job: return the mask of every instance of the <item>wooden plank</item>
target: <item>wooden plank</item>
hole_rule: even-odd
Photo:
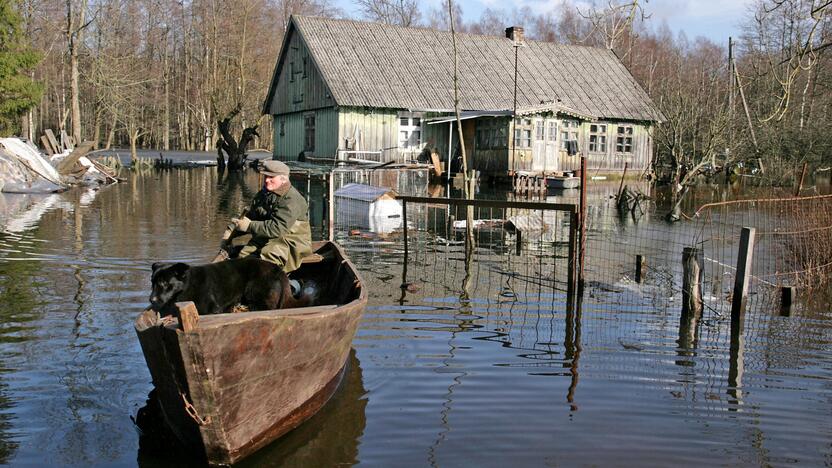
[[[194,303],[190,301],[185,302],[177,302],[175,305],[178,311],[181,330],[187,333],[193,331],[198,327],[199,319],[199,315]]]
[[[52,130],[47,128],[44,132],[46,136],[51,144],[54,154],[57,154],[61,152],[61,145],[59,145],[57,140]]]
[[[57,169],[60,174],[65,175],[71,172],[77,161],[91,150],[93,146],[93,142],[87,140],[77,147],[57,165]]]
[[[442,169],[441,164],[439,160],[438,154],[432,151],[431,156],[431,160],[433,164],[434,168],[434,172],[436,176],[441,176],[442,172]]]
[[[48,138],[44,135],[42,136],[41,137],[41,143],[45,151],[48,156],[51,156],[55,154],[55,152]]]
[[[65,130],[61,130],[61,146],[63,150],[67,150],[72,148],[70,141],[69,142],[69,137]]]

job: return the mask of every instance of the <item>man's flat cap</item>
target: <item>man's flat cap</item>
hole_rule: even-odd
[[[268,176],[287,175],[287,177],[290,173],[290,168],[286,164],[281,161],[275,160],[266,160],[261,167],[261,173]]]

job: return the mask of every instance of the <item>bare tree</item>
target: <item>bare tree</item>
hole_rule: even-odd
[[[72,135],[76,142],[81,142],[81,122],[78,57],[80,49],[83,43],[83,31],[90,24],[85,19],[87,7],[87,0],[66,0],[66,40],[70,64],[70,90]]]
[[[643,21],[647,17],[639,0],[608,0],[606,7],[599,9],[593,4],[585,13],[579,10],[579,14],[593,25],[590,34],[585,40],[591,43],[601,42],[605,48],[612,50],[617,48],[621,44],[622,38],[632,36],[634,22],[639,19]],[[630,52],[629,48],[621,55],[626,56]]]
[[[359,7],[364,17],[370,20],[384,23],[409,27],[417,25],[420,19],[421,14],[419,8],[419,3],[415,0],[355,0],[355,4]]]

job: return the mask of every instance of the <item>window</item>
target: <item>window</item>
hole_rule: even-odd
[[[536,121],[535,130],[535,140],[538,141],[543,141],[545,137],[545,124],[543,120],[538,120]]]
[[[578,141],[578,135],[579,123],[574,120],[563,120],[561,128],[561,148],[566,150],[567,141]]]
[[[532,119],[520,119],[515,121],[514,138],[514,144],[516,148],[530,148],[532,139]]]
[[[607,125],[603,124],[590,124],[589,147],[589,152],[603,153],[607,153]]]
[[[305,78],[307,77],[307,73],[308,65],[307,67],[308,59],[307,57],[303,57],[302,68],[302,77]]]
[[[616,145],[616,152],[623,153],[633,153],[633,126],[617,126]]]
[[[476,147],[479,149],[507,149],[507,122],[505,119],[493,118],[484,118],[476,120]]]
[[[285,136],[285,119],[281,119],[279,123],[279,135],[281,136]]]
[[[295,65],[294,61],[290,61],[289,74],[290,78],[290,82],[294,82],[295,80]]]
[[[549,122],[548,123],[548,141],[551,142],[556,142],[557,138],[557,122],[551,121]]]
[[[304,144],[304,151],[314,151],[315,147],[315,114],[304,115],[304,127],[305,131]]]
[[[519,148],[531,148],[531,130],[519,128],[515,130],[515,136],[516,146]]]
[[[422,143],[421,136],[421,117],[416,117],[409,115],[403,115],[399,117],[399,140],[398,144],[400,149],[418,150]]]

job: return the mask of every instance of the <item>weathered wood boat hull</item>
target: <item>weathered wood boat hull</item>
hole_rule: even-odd
[[[236,462],[289,431],[317,412],[335,392],[343,375],[352,340],[367,300],[366,292],[352,264],[335,244],[327,243],[318,251],[328,260],[302,266],[298,275],[322,281],[329,278],[323,300],[327,305],[294,309],[200,316],[198,326],[189,331],[183,331],[177,323],[163,324],[155,312],[145,311],[136,321],[135,326],[153,381],[165,421],[175,435],[195,452],[203,454],[209,463],[222,465]]]

